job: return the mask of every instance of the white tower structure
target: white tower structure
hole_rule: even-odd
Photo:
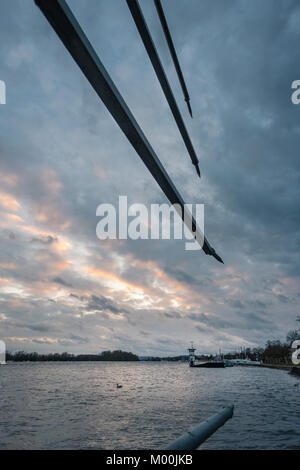
[[[189,363],[190,367],[194,367],[193,366],[195,362],[195,352],[196,348],[194,348],[193,343],[194,342],[191,342],[191,346],[192,347],[188,348],[189,356]]]

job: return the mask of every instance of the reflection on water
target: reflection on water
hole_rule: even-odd
[[[235,404],[234,417],[201,447],[208,449],[300,449],[300,380],[282,371],[252,367],[234,367],[226,369],[190,369],[186,363],[115,363],[87,362],[77,363],[63,362],[59,363],[11,363],[0,367],[0,386],[1,398],[0,421],[0,449],[131,449],[162,448],[187,430],[221,409],[224,405]],[[117,388],[116,383],[122,384],[123,388]]]

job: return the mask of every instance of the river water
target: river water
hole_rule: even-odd
[[[254,367],[234,367],[222,369],[190,369],[186,363],[106,362],[64,362],[58,363],[45,362],[41,363],[10,363],[0,367],[0,390],[1,396],[0,419],[0,449],[157,449],[162,448],[204,419],[221,410],[224,405],[235,404],[234,417],[215,433],[200,449],[300,449],[300,380],[290,375],[285,371]],[[116,388],[117,383],[122,384],[123,388]]]

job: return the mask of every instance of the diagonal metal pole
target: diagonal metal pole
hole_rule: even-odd
[[[160,20],[168,45],[170,52],[181,86],[188,109],[192,118],[192,111],[190,103],[190,99],[183,75],[179,62],[172,38],[170,32],[166,19],[162,6],[161,1],[159,0],[154,0],[155,5],[159,16]]]
[[[166,447],[166,450],[195,450],[222,426],[230,419],[233,417],[234,405],[226,407],[220,412],[212,416],[203,422],[174,441]]]
[[[145,19],[141,10],[138,0],[127,0],[127,3],[142,40],[162,88],[183,139],[192,161],[196,169],[198,176],[200,177],[199,161],[197,157],[178,107],[171,88],[161,62],[156,48],[152,38]]]
[[[140,157],[171,203],[180,205],[183,222],[187,224],[185,218],[184,201],[174,185],[153,149],[135,119],[84,33],[65,0],[35,0],[35,1],[74,59],[119,126],[126,136]],[[203,235],[192,216],[190,216],[192,221],[192,228],[195,233],[195,238],[203,241],[202,247],[205,253],[214,257],[219,261],[223,262]]]

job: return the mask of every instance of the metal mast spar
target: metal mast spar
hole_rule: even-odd
[[[185,221],[184,201],[169,176],[160,161],[110,77],[70,9],[65,0],[34,0],[60,38],[67,49],[111,114],[169,200],[173,204],[178,204],[182,209],[181,214],[184,223]],[[203,240],[202,248],[205,253],[214,257],[219,261],[223,262],[211,246],[198,227],[193,217],[191,215],[192,225],[197,240]]]
[[[200,176],[199,162],[189,136],[175,99],[171,88],[161,62],[146,22],[140,7],[138,0],[127,0],[128,6],[148,54],[164,93],[170,107],[173,115],[191,158],[192,162],[195,166],[198,176]]]
[[[192,111],[190,103],[190,99],[183,75],[178,59],[172,38],[170,32],[166,19],[162,6],[161,1],[159,0],[154,0],[154,1],[159,17],[164,33],[170,52],[181,86],[188,109],[192,118]]]

